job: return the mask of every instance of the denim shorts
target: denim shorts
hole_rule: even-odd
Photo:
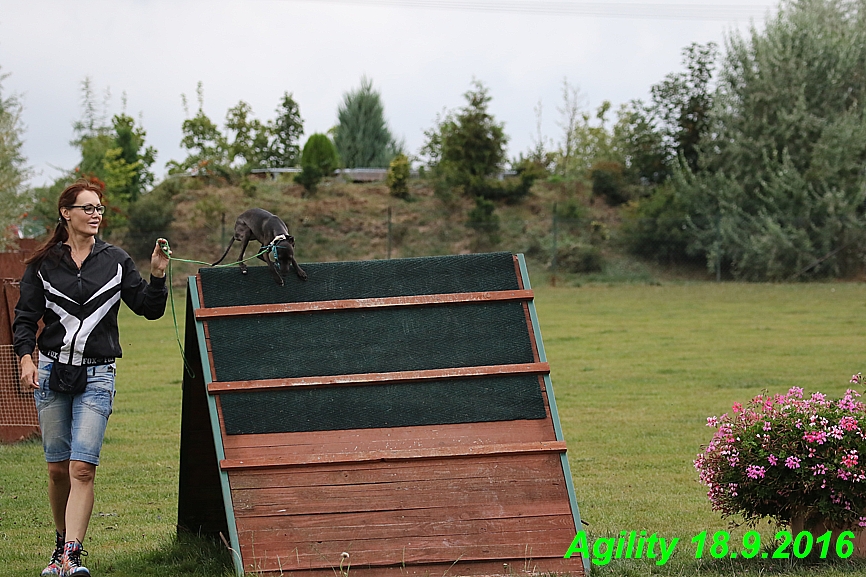
[[[67,460],[75,460],[97,465],[109,416],[111,414],[115,392],[115,363],[87,367],[87,385],[84,392],[76,395],[58,393],[49,389],[49,375],[53,361],[40,354],[38,364],[38,378],[39,388],[34,393],[41,431],[46,462],[61,462]]]

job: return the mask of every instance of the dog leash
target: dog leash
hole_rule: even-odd
[[[262,246],[258,253],[250,257],[230,263],[218,265],[196,260],[177,258],[172,256],[172,252],[167,239],[159,243],[161,250],[169,260],[167,274],[167,282],[172,315],[177,341],[183,362],[185,371],[188,372],[191,378],[195,378],[195,374],[188,362],[186,358],[184,349],[180,339],[172,288],[172,262],[174,261],[205,265],[210,267],[219,268],[229,267],[257,258],[263,254],[272,250],[276,253],[276,242],[285,238],[282,234],[282,239],[278,237],[270,244]]]

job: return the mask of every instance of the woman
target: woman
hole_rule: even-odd
[[[85,577],[91,574],[82,564],[83,543],[94,503],[94,479],[104,434],[114,397],[115,358],[121,356],[117,317],[121,299],[137,314],[152,320],[163,316],[166,302],[165,270],[169,259],[159,246],[164,240],[158,240],[151,257],[151,278],[149,284],[142,279],[129,255],[122,250],[96,238],[105,208],[101,203],[103,195],[100,187],[81,178],[61,192],[58,202],[59,220],[52,237],[27,261],[28,266],[20,285],[20,298],[15,310],[14,330],[14,349],[20,360],[21,383],[34,389],[49,479],[49,498],[56,531],[55,550],[42,576]],[[38,344],[38,366],[34,364],[32,355]],[[37,340],[37,324],[42,319],[44,327]]]

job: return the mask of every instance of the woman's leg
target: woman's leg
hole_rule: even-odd
[[[49,495],[49,499],[56,531],[62,535],[65,533],[66,525],[66,508],[70,493],[70,461],[66,460],[59,462],[48,462],[49,482],[48,489]]]
[[[74,397],[72,411],[72,433],[71,454],[68,471],[70,483],[69,497],[66,506],[66,542],[84,541],[94,503],[94,480],[108,420],[113,405],[115,368],[112,364],[88,367],[88,380],[87,389],[82,393]]]
[[[92,512],[94,501],[94,481],[96,470],[96,465],[89,463],[75,460],[71,460],[68,467],[70,486],[65,512],[66,542],[84,542],[87,529]]]
[[[56,531],[62,535],[65,529],[65,510],[70,490],[69,461],[71,454],[73,411],[73,401],[72,396],[56,393],[48,388],[48,384],[52,361],[40,355],[38,366],[38,377],[40,388],[33,392],[39,419],[44,451],[48,467],[49,483],[48,487],[49,499]]]

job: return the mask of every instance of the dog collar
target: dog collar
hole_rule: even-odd
[[[282,234],[275,236],[271,244],[274,245],[280,241],[286,240],[286,235]]]

